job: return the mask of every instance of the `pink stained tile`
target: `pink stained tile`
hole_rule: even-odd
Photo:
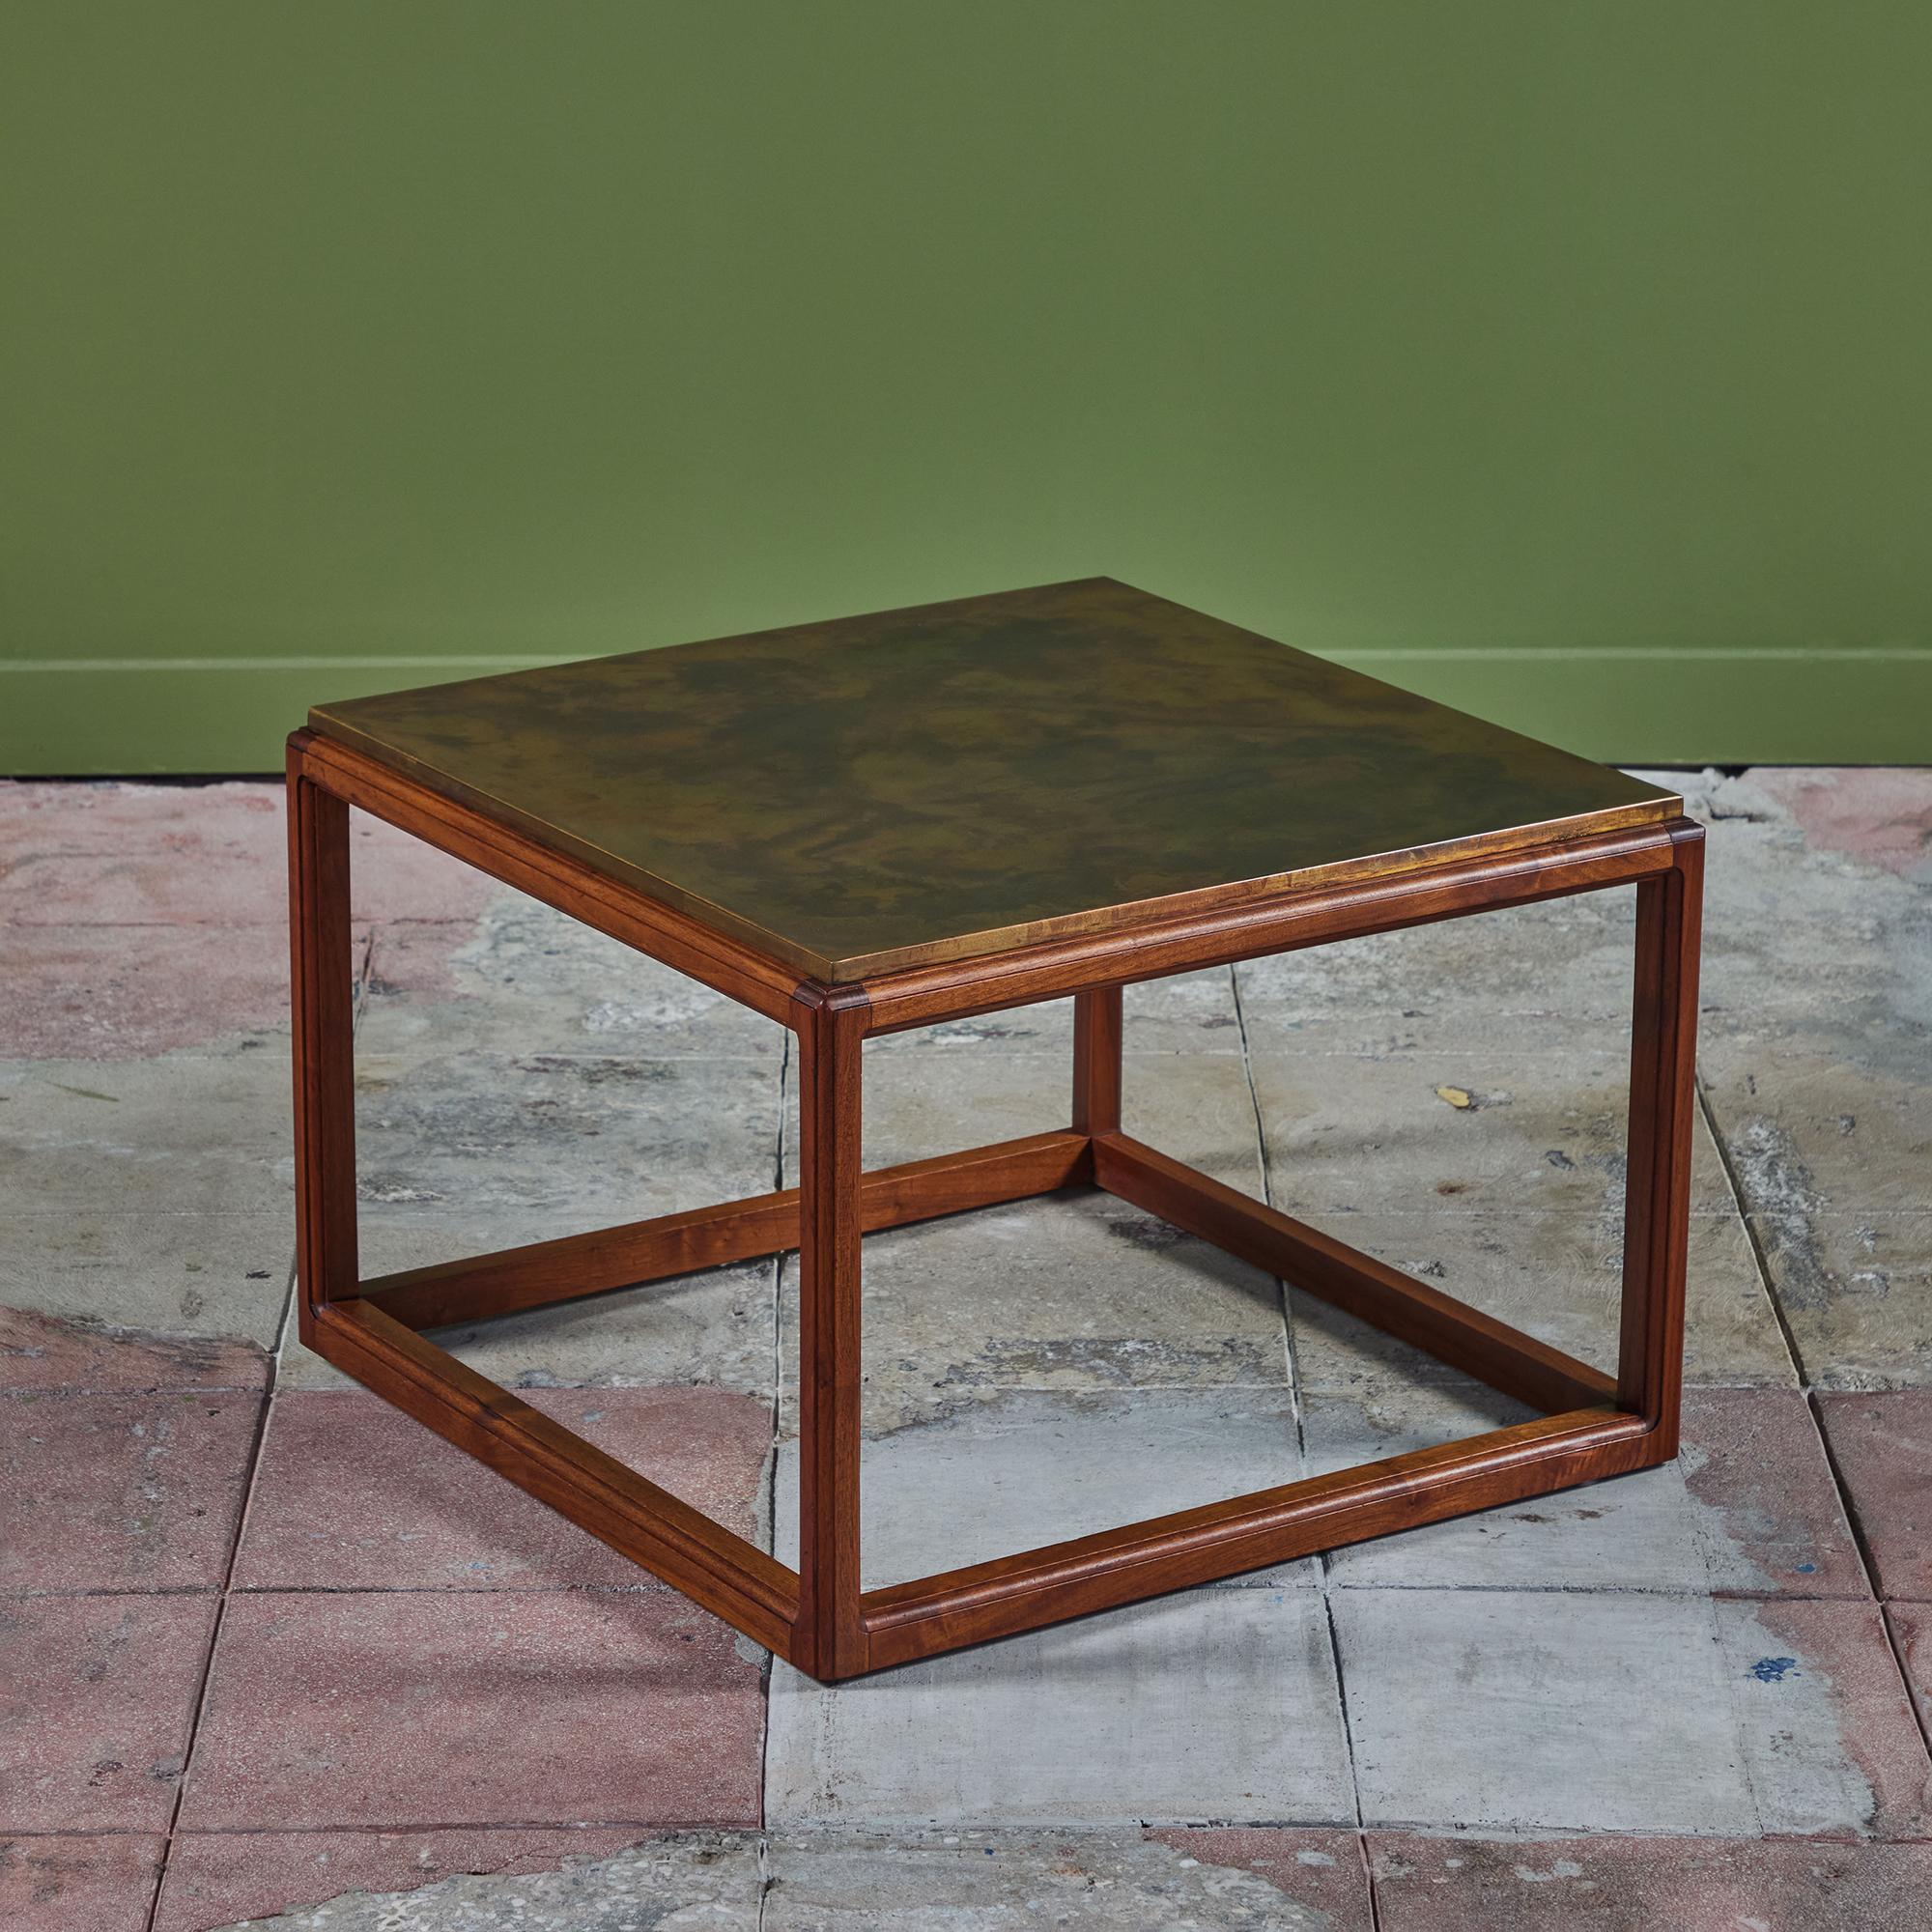
[[[1275,1886],[1289,1898],[1314,1912],[1325,1914],[1328,1932],[1371,1932],[1373,1921],[1368,1877],[1358,1837],[1352,1831],[1270,1827],[1263,1828],[1151,1829],[1146,1835],[1204,1863],[1253,1871]]]
[[[1917,768],[1753,768],[1747,782],[1790,810],[1812,848],[1841,853],[1910,878],[1932,879],[1932,771]]]
[[[260,1389],[267,1384],[270,1359],[266,1350],[245,1342],[149,1334],[83,1323],[30,1310],[0,1307],[0,1392],[134,1393],[163,1390]]]
[[[1818,1401],[1825,1433],[1877,1570],[1880,1592],[1884,1597],[1932,1601],[1932,1389],[1908,1389],[1865,1394],[1820,1394]]]
[[[219,1589],[225,1575],[253,1452],[262,1398],[256,1394],[162,1394],[144,1395],[13,1395],[0,1398],[0,1590]]]
[[[477,936],[477,923],[472,922],[393,922],[374,927],[370,965],[370,989],[376,995],[412,994],[430,996],[452,995],[458,991],[453,956]]]
[[[276,1397],[236,1574],[237,1588],[554,1588],[571,1584],[632,1588],[654,1582],[646,1573],[375,1396],[358,1391],[296,1391]],[[719,1390],[640,1388],[525,1391],[531,1405],[739,1535],[755,1538],[772,1428],[768,1404]]]
[[[289,1011],[288,946],[285,929],[268,925],[235,928],[87,925],[33,926],[0,924],[0,980],[8,994],[0,1004],[0,1058],[107,1060],[145,1058],[208,1044],[228,1036],[286,1031]]]
[[[1380,1932],[1932,1932],[1932,1844],[1821,1843],[1810,1840],[1601,1836],[1498,1842],[1372,1831],[1369,1841]]]
[[[269,1832],[180,1834],[173,1843],[154,1932],[198,1932],[313,1907],[349,1891],[404,1892],[460,1874],[514,1875],[554,1869],[569,1858],[606,1858],[639,1840],[636,1830],[557,1827],[541,1830],[434,1830],[411,1833],[343,1832],[318,1833]]]
[[[271,928],[286,918],[287,890],[284,860],[279,852],[268,863],[235,864],[193,850],[157,850],[118,856],[58,855],[31,860],[0,882],[0,922],[35,930],[77,926]]]
[[[1901,1680],[1881,1609],[1877,1605],[1769,1600],[1754,1606],[1759,1625],[1791,1655],[1769,1658],[1771,1667],[1797,1667],[1827,1676],[1844,1752],[1871,1789],[1872,1812],[1863,1829],[1883,1840],[1932,1836],[1932,1763]]]
[[[1896,1637],[1903,1669],[1921,1725],[1932,1736],[1932,1605],[1899,1605],[1888,1607],[1888,1620]]]
[[[1683,1471],[1691,1497],[1719,1511],[1724,1532],[1743,1558],[1762,1575],[1762,1587],[1792,1596],[1871,1596],[1864,1570],[1804,1394],[1788,1389],[1693,1388],[1685,1392]]]
[[[285,795],[279,781],[240,781],[202,785],[161,785],[132,781],[0,781],[0,923],[51,924],[116,923],[280,924],[287,917]],[[484,874],[359,811],[352,814],[352,892],[358,920],[473,920],[497,887]]]
[[[229,1601],[182,1816],[183,1829],[616,1824],[655,1827],[753,1825],[759,1819],[762,1732],[761,1652],[679,1596],[665,1591],[529,1593],[240,1594]]]
[[[6,1597],[0,1603],[0,1833],[164,1830],[172,1811],[217,1604],[213,1595]]]
[[[145,1834],[56,1835],[11,1837],[0,1831],[0,1924],[10,1932],[141,1932],[147,1923],[159,1868],[162,1838]]]
[[[78,926],[270,928],[286,919],[287,892],[284,848],[278,822],[265,852],[241,855],[207,849],[212,841],[189,836],[116,854],[50,854],[29,858],[0,879],[0,923],[34,929]]]
[[[187,785],[79,781],[0,786],[0,923],[42,924],[275,924],[286,917],[286,847],[281,785],[261,781]]]
[[[351,811],[352,917],[373,923],[418,922],[472,925],[501,886],[484,873],[363,812]]]

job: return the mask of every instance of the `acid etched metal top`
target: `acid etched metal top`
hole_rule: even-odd
[[[1676,816],[1676,795],[1106,578],[1090,580],[434,686],[317,707],[311,728],[822,981],[857,980],[906,966],[992,954],[1048,935],[1103,930],[1462,855],[1503,852]]]

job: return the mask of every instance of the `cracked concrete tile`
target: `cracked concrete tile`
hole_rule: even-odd
[[[1623,1051],[1632,1009],[1634,891],[1618,889],[1433,923],[1243,962],[1235,969],[1250,1048],[1258,1058],[1282,1053],[1377,1057],[1418,1050],[1569,1058],[1581,1046]]]
[[[1713,783],[1713,904],[1707,922],[1703,1068],[1711,1106],[1770,1260],[1773,1281],[1811,1379],[1826,1386],[1857,1388],[1932,1379],[1932,1358],[1918,1341],[1932,1321],[1932,1253],[1925,1098],[1932,1082],[1932,893],[1897,866],[1895,798],[1885,804],[1786,775],[1754,774]],[[1822,821],[1805,797],[1825,797]]]
[[[667,1827],[755,1824],[758,1816],[761,1653],[676,1594],[664,1591],[381,1592],[367,1593],[244,1593],[228,1602],[181,1818],[185,1829],[595,1823]]]
[[[1854,1212],[1754,1216],[1751,1223],[1782,1312],[1796,1341],[1806,1379],[1820,1387],[1855,1390],[1932,1384],[1932,1212],[1870,1213]]]
[[[392,1932],[411,1921],[395,1916],[415,1909],[421,1888],[438,1888],[438,1899],[420,1901],[431,1924],[438,1910],[477,1912],[494,1890],[487,1884],[465,1887],[461,1905],[439,1883],[474,1873],[488,1882],[529,1873],[552,1874],[568,1862],[607,1858],[628,1847],[638,1834],[629,1829],[562,1828],[539,1830],[490,1829],[375,1832],[181,1833],[172,1844],[154,1932],[202,1932],[237,1921],[289,1923],[283,1913],[336,1928],[361,1923]],[[345,1895],[384,1893],[384,1900]],[[534,1931],[542,1919],[524,1921]]]
[[[456,1876],[403,1891],[351,1890],[313,1907],[245,1921],[258,1932],[758,1932],[762,1888],[756,1837],[734,1834],[691,1833],[651,1838],[610,1856],[567,1858],[558,1870],[514,1875]],[[171,1918],[172,1905],[189,1899],[189,1887],[176,1887],[172,1866],[155,1932],[203,1932],[214,1923],[195,1905]],[[355,1880],[367,1876],[373,1889],[390,1876],[382,1853],[371,1859],[360,1849],[372,1834],[354,1834],[343,1857]],[[433,1846],[444,1838],[490,1850],[537,1833],[398,1834],[402,1842]],[[203,1870],[209,1838],[189,1838],[190,1871]],[[526,1871],[523,1858],[514,1856],[509,1872]]]
[[[1151,1831],[1149,1836],[1210,1867],[1234,1868],[1257,1873],[1310,1911],[1325,1915],[1326,1932],[1370,1932],[1375,1922],[1365,1861],[1357,1834],[1353,1832],[1269,1827],[1225,1827],[1201,1829],[1170,1828]]]
[[[864,1246],[865,1426],[879,1434],[976,1404],[987,1389],[1023,1387],[1069,1390],[1252,1386],[1286,1389],[1288,1373],[1278,1288],[1271,1278],[1103,1194],[1091,1192],[1030,1201],[869,1236]],[[781,1275],[785,1376],[793,1378],[797,1359],[797,1264],[787,1256]]]
[[[1861,1394],[1829,1393],[1818,1396],[1819,1414],[1837,1472],[1845,1484],[1884,1596],[1932,1601],[1932,1390],[1909,1390]]]
[[[9,995],[0,1005],[0,1057],[94,1064],[136,1061],[164,1054],[222,1049],[243,1037],[256,1044],[285,1044],[289,1015],[288,944],[280,927],[0,926],[0,980]]]
[[[1258,1200],[1264,1192],[1254,1100],[1242,1063],[1226,1057],[1157,1057],[1133,1054],[1123,1062],[1122,1124],[1127,1133]]]
[[[1302,1474],[1293,1400],[1285,1387],[1279,1390],[987,1391],[979,1403],[862,1443],[861,1485],[863,1586],[872,1589],[1294,1481]],[[797,1562],[797,1463],[795,1443],[781,1446],[774,1508],[778,1554],[787,1565]],[[1236,1581],[1245,1585],[1312,1585],[1320,1576],[1312,1558],[1249,1573]]]
[[[215,1053],[120,1063],[13,1062],[0,1069],[0,1305],[88,1324],[125,1326],[183,1339],[223,1337],[267,1345],[279,1326],[292,1244],[288,1065],[281,1047],[253,1048],[244,1041]]]
[[[1707,1050],[1753,1044],[1786,1048],[1796,1042],[1828,1058],[1884,1068],[1910,1058],[1922,1066],[1932,1039],[1932,979],[1923,966],[1932,950],[1932,895],[1890,864],[1846,850],[1845,826],[1821,838],[1778,795],[1786,782],[1770,773],[1712,781],[1702,804],[1710,822],[1700,1028]]]
[[[293,1232],[289,1208],[270,1214],[123,1211],[107,1205],[44,1211],[10,1204],[0,1211],[0,1303],[34,1324],[52,1320],[79,1333],[109,1333],[124,1326],[196,1359],[207,1347],[232,1347],[245,1355],[273,1347],[288,1295]]]
[[[12,1393],[98,1393],[263,1388],[268,1379],[269,1358],[263,1349],[240,1342],[162,1335],[113,1326],[99,1320],[68,1320],[23,1308],[0,1306],[0,1391]]]
[[[1034,1053],[891,1052],[869,1045],[864,1056],[861,1118],[863,1166],[872,1169],[1067,1127],[1071,1104],[1071,1064],[1062,1056]],[[785,1184],[798,1185],[800,1142],[797,1114],[797,1082],[786,1087]]]
[[[1339,1591],[1332,1600],[1365,1822],[1372,1826],[1438,1826],[1467,1831],[1667,1832],[1709,1834],[1917,1835],[1924,1824],[1926,1757],[1897,1681],[1875,1605],[1841,1602],[1750,1602],[1646,1595],[1364,1589]]]
[[[1182,1823],[1201,1819],[1351,1823],[1353,1804],[1325,1617],[1315,1591],[1208,1588],[939,1658],[835,1688],[820,1687],[780,1662],[773,1665],[766,1788],[767,1818],[779,1824],[862,1822],[867,1827]]]
[[[1702,1054],[1707,1095],[1808,1378],[1825,1387],[1861,1388],[1932,1380],[1932,895],[1833,857],[1829,863],[1780,848],[1777,864],[1759,867],[1766,892],[1802,895],[1788,910],[1797,923],[1770,954],[1752,951],[1746,960],[1762,978],[1754,1002],[1716,1029]],[[1762,907],[1739,944],[1762,949]]]
[[[509,890],[470,866],[354,807],[349,812],[352,918],[384,927],[421,923],[473,923],[497,895]]]
[[[1614,1370],[1622,1301],[1622,1230],[1557,1214],[1424,1212],[1321,1216],[1316,1224],[1359,1249],[1585,1361]],[[1686,1376],[1693,1383],[1795,1386],[1796,1374],[1745,1227],[1734,1218],[1701,1214],[1691,1219],[1688,1259]],[[1289,1295],[1294,1352],[1303,1387],[1338,1391],[1380,1390],[1394,1382],[1461,1380],[1440,1363],[1296,1289]]]
[[[1621,1220],[1626,1175],[1628,1061],[1621,1053],[1585,1058],[1518,1056],[1499,1049],[1492,1054],[1405,1054],[1382,1059],[1278,1055],[1255,1058],[1253,1074],[1268,1149],[1270,1199],[1279,1209],[1307,1218],[1389,1210],[1550,1212],[1615,1225]],[[1715,1144],[1699,1120],[1693,1124],[1692,1212],[1732,1217],[1738,1212]]]
[[[1625,1070],[1606,1061],[1491,1059],[1509,1083],[1488,1087],[1450,1061],[1403,1056],[1384,1062],[1305,1059],[1258,1062],[1254,1072],[1269,1135],[1271,1198],[1286,1210],[1589,1361],[1613,1363],[1621,1299]],[[1692,1380],[1788,1384],[1795,1370],[1717,1150],[1700,1119],[1693,1147],[1687,1368]],[[1437,1379],[1442,1372],[1298,1294],[1293,1304],[1298,1359],[1306,1385],[1335,1387],[1375,1379],[1395,1362]],[[1341,1076],[1331,1092],[1315,1078],[1327,1069]]]
[[[769,1191],[778,1155],[780,1087],[777,1062],[675,1058],[648,1061],[547,1054],[502,1057],[416,1052],[362,1057],[358,1065],[360,1267],[365,1278]],[[439,1334],[436,1339],[494,1379],[520,1385],[706,1381],[749,1392],[769,1391],[772,1372],[772,1266],[751,1263]],[[343,1386],[343,1379],[291,1341],[283,1358],[298,1386]]]
[[[1123,990],[1124,1037],[1127,1051],[1151,1053],[1205,1052],[1239,1055],[1242,1050],[1240,1027],[1229,968],[1219,966],[1127,985]],[[1072,1001],[1068,997],[876,1037],[869,1050],[888,1056],[913,1049],[929,1049],[956,1056],[960,1049],[974,1047],[1051,1055],[1069,1066],[1072,1036]]]
[[[1688,1838],[1591,1836],[1497,1842],[1378,1832],[1369,1834],[1381,1932],[1556,1932],[1585,1925],[1595,1932],[1925,1932],[1932,1927],[1932,1846],[1715,1837]]]
[[[766,1932],[847,1932],[882,1926],[1000,1932],[1050,1922],[1078,1932],[1179,1926],[1264,1932],[1368,1932],[1367,1885],[1351,1835],[1318,1833],[1176,1833],[1155,1838],[1098,1833],[873,1833],[813,1830],[774,1834],[760,1863],[755,1839],[714,1836],[653,1840],[609,1857],[570,1860],[559,1872],[503,1879],[454,1879],[398,1895],[355,1892],[260,1923],[286,1932],[486,1932],[497,1927],[582,1932],[646,1932],[653,1927],[764,1927]],[[1314,1857],[1341,1860],[1319,1846],[1346,1843],[1353,1890],[1320,1866],[1264,1856],[1238,1865],[1195,1855],[1193,1841],[1294,1841]],[[167,1896],[177,1893],[174,1863],[156,1932],[202,1932],[208,1916],[170,1918]],[[176,1848],[193,1860],[215,1840],[186,1837]]]
[[[108,1928],[144,1928],[159,1873],[163,1839],[159,1834],[38,1835],[12,1837],[0,1830],[0,1922],[14,1932],[108,1932]]]
[[[1071,1048],[1071,1000],[1042,1002],[880,1036],[867,1042],[867,1053],[891,1057],[913,1050],[941,1050],[955,1054],[964,1048],[990,1049],[1053,1058],[1067,1065]],[[1235,1050],[1238,1051],[1238,1028]]]
[[[433,1048],[512,1056],[545,1053],[608,1058],[658,1059],[691,1055],[778,1062],[785,1052],[785,1030],[724,996],[512,889],[493,886],[472,917],[462,923],[397,922],[376,927],[372,951],[370,996],[357,1043],[376,1054],[412,1054]]]
[[[1686,1393],[1683,1452],[1669,1464],[1350,1547],[1330,1558],[1333,1580],[1344,1586],[1606,1590],[1868,1599],[1870,1592],[1804,1395],[1794,1390],[1694,1389]],[[1482,1390],[1390,1387],[1365,1399],[1317,1394],[1307,1400],[1304,1418],[1311,1471],[1341,1468],[1530,1419],[1532,1411]]]
[[[1853,1212],[1890,1213],[1932,1210],[1932,1052],[1919,1068],[1898,1062],[1883,1067],[1805,1053],[1796,1049],[1734,1051],[1720,1047],[1705,1057],[1704,1086],[1739,1180],[1746,1208],[1752,1214],[1782,1217]]]
[[[281,1047],[248,1048],[238,1045],[220,1053],[102,1064],[51,1061],[0,1063],[0,1191],[40,1212],[84,1210],[110,1200],[118,1212],[223,1214],[288,1213],[291,1113],[288,1061]]]
[[[419,1054],[358,1054],[356,1072],[357,1190],[363,1219],[370,1223],[422,1209],[475,1216],[538,1211],[569,1218],[577,1229],[611,1225],[771,1190],[779,1145],[780,1094],[777,1067],[753,1061],[475,1054],[442,1048]]]
[[[689,1274],[484,1321],[431,1331],[429,1338],[498,1384],[526,1391],[543,1387],[702,1386],[770,1398],[775,1378],[776,1264],[758,1262]],[[360,1258],[365,1278],[581,1232],[582,1224],[563,1219],[509,1220],[412,1214],[394,1223],[363,1228]],[[280,1351],[280,1387],[341,1390],[356,1384],[301,1345],[292,1321]]]
[[[0,1682],[11,1688],[0,1701],[0,1833],[165,1832],[172,1812],[217,1605],[213,1594],[0,1597]]]
[[[1197,1854],[1190,1846],[1117,1834],[928,1832],[895,1834],[816,1831],[776,1833],[769,1847],[765,1932],[855,1932],[866,1926],[907,1932],[1012,1932],[1046,1924],[1077,1932],[1166,1932],[1173,1928],[1243,1928],[1243,1932],[1368,1932],[1366,1883],[1361,1883],[1360,1910],[1341,1917],[1311,1901],[1321,1883],[1310,1866],[1254,1869]],[[1340,1834],[1285,1834],[1326,1840]]]
[[[0,1590],[219,1589],[225,1574],[254,1449],[261,1398],[251,1393],[161,1393],[133,1396],[10,1396],[0,1399]]]
[[[571,1587],[657,1588],[654,1577],[382,1400],[359,1391],[281,1392],[270,1421],[234,1579],[236,1589],[520,1589]],[[769,1404],[719,1390],[667,1389],[531,1390],[531,1406],[733,1531],[764,1546],[765,1465],[773,1435]]]

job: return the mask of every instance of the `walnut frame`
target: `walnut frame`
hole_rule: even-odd
[[[354,751],[302,730],[289,740],[299,1337],[306,1347],[810,1675],[829,1683],[1417,1524],[1661,1463],[1678,1447],[1703,829],[1686,818],[1423,867],[845,984],[823,984]],[[1623,1308],[1617,1376],[1610,1378],[1135,1141],[1121,1130],[1122,989],[1128,981],[1633,882],[1637,895]],[[1099,1186],[1545,1411],[1536,1421],[872,1591],[860,1587],[860,1243],[865,1233],[1081,1185]],[[354,805],[789,1027],[799,1043],[801,1185],[759,1197],[366,1281],[357,1270],[351,1042],[348,809]],[[793,1248],[800,1252],[799,1568],[791,1570],[466,1367],[418,1332]],[[1067,1129],[867,1173],[860,1168],[861,1051],[866,1037],[1069,994],[1076,1000],[1070,1125]]]

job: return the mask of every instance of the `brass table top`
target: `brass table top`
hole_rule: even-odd
[[[316,708],[311,728],[822,981],[852,980],[909,965],[987,955],[1049,935],[1103,930],[1350,877],[1380,876],[1448,857],[1500,852],[1676,816],[1677,795],[1108,579],[1094,579],[393,693]]]

